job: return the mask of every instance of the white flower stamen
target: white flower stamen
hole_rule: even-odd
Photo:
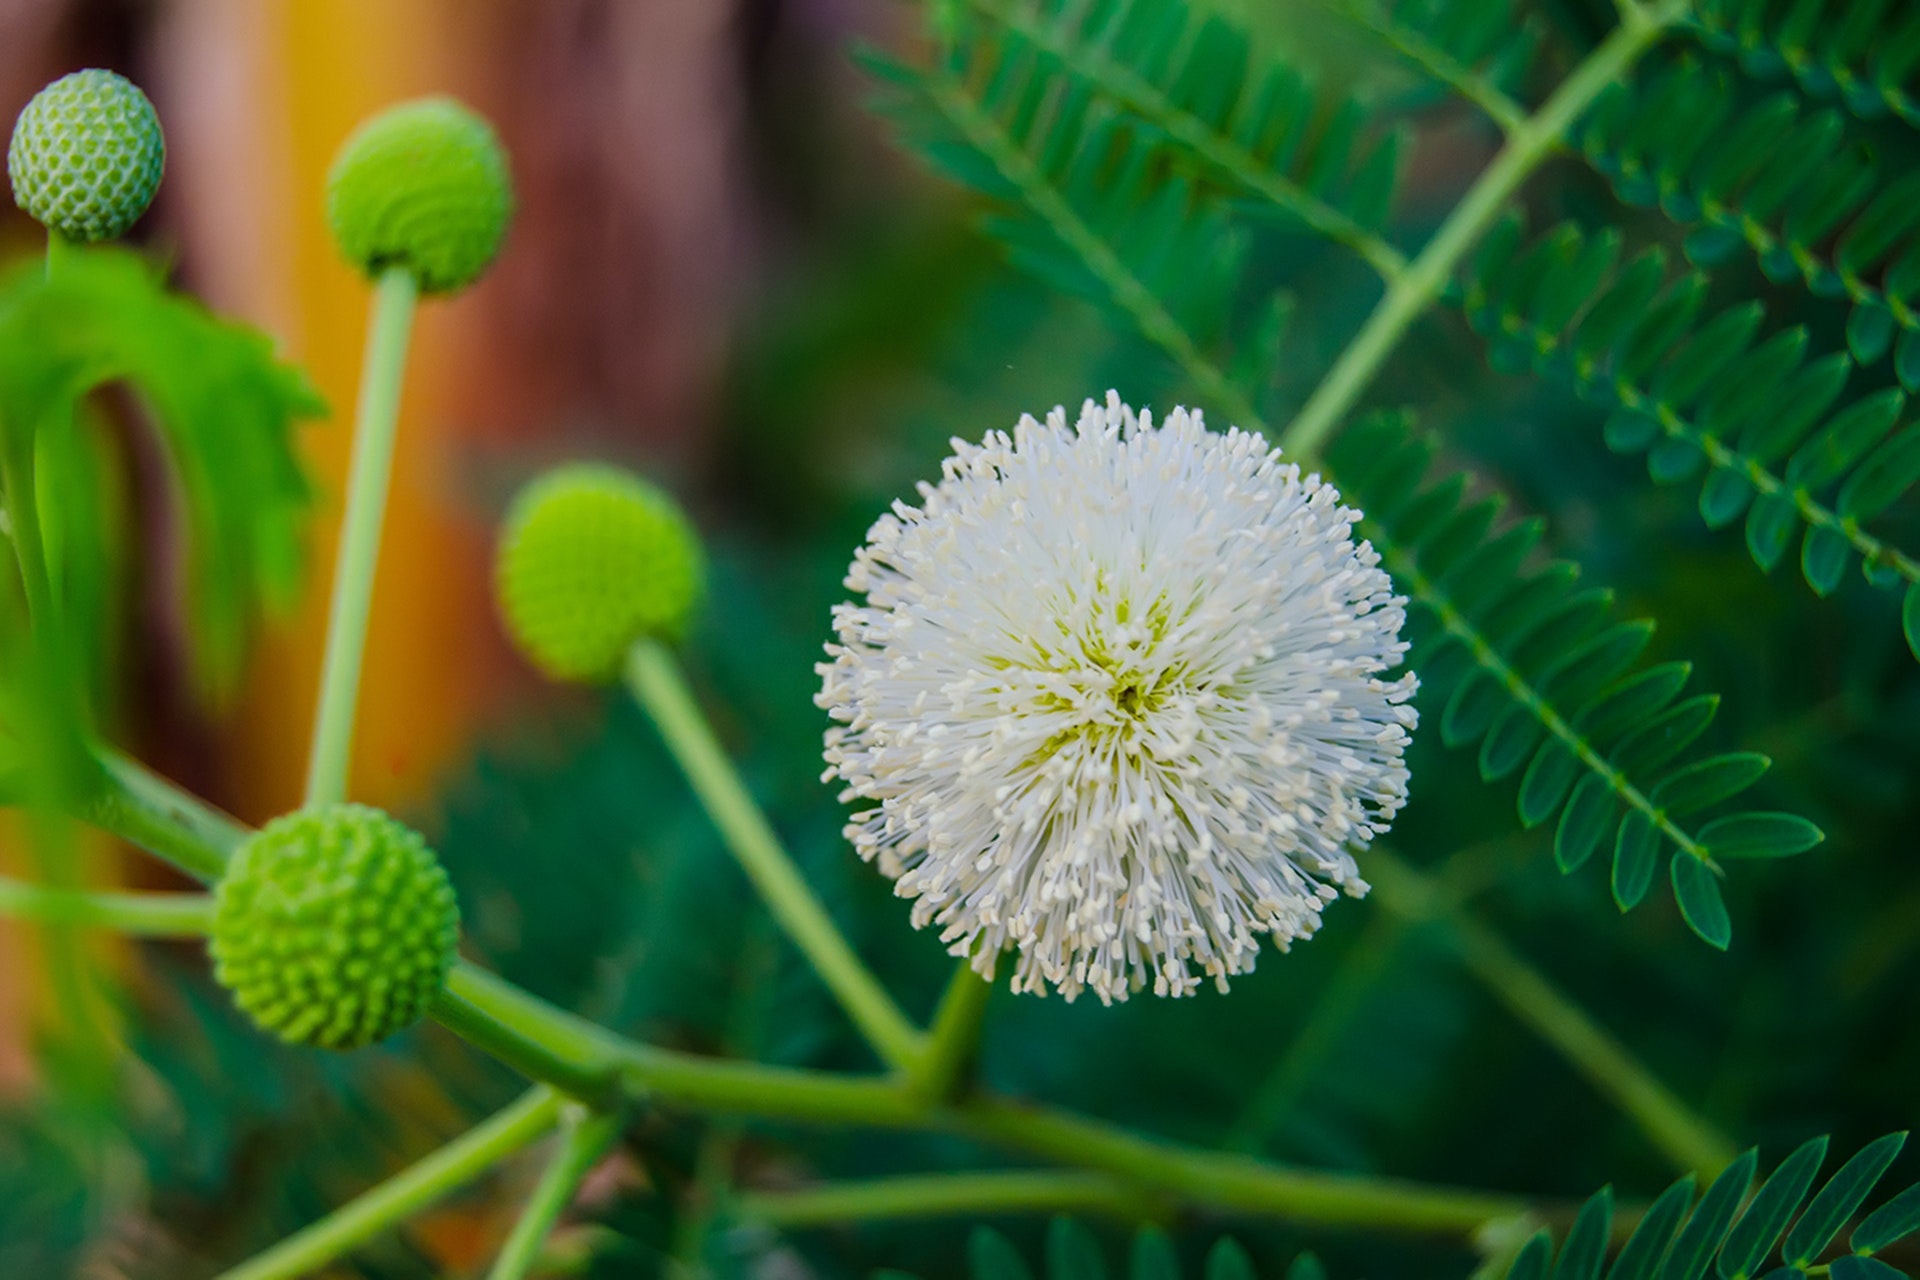
[[[875,802],[851,817],[846,837],[911,899],[915,927],[937,924],[950,950],[990,978],[1000,951],[1015,946],[1013,989],[1120,999],[1149,984],[1157,995],[1183,995],[1253,968],[1262,932],[1284,947],[1313,933],[1337,889],[1365,894],[1351,850],[1383,831],[1405,801],[1414,675],[1380,679],[1404,655],[1404,609],[1370,544],[1351,537],[1357,517],[1316,474],[1303,477],[1256,433],[1205,431],[1200,414],[1175,409],[1159,428],[1109,394],[1104,408],[1089,400],[1072,428],[1060,408],[973,445],[956,440],[939,485],[919,485],[920,507],[897,501],[856,554],[845,584],[867,600],[837,606],[819,703],[836,721],[826,736],[826,777],[844,780],[843,799]]]

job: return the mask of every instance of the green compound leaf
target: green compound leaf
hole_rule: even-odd
[[[1523,567],[1540,534],[1531,521],[1500,529],[1501,501],[1469,497],[1464,474],[1420,486],[1437,448],[1396,415],[1376,415],[1351,427],[1328,449],[1327,466],[1366,514],[1360,529],[1381,550],[1386,566],[1413,601],[1408,626],[1427,693],[1444,698],[1439,732],[1451,747],[1475,745],[1482,776],[1492,781],[1519,773],[1518,816],[1529,827],[1558,817],[1554,856],[1564,872],[1580,867],[1605,843],[1613,846],[1612,892],[1623,911],[1643,900],[1666,853],[1699,863],[1707,850],[1680,822],[1688,815],[1723,802],[1751,785],[1767,767],[1767,758],[1747,752],[1692,760],[1685,753],[1711,720],[1718,701],[1708,694],[1678,701],[1690,675],[1688,664],[1669,662],[1634,670],[1652,634],[1649,622],[1616,620],[1608,592],[1583,588],[1570,566]],[[1694,926],[1717,945],[1726,945],[1704,890]]]
[[[1749,555],[1767,572],[1786,559],[1798,538],[1801,575],[1818,595],[1834,593],[1853,563],[1875,586],[1920,586],[1920,560],[1868,527],[1867,523],[1920,484],[1920,425],[1901,423],[1909,405],[1902,390],[1874,390],[1848,400],[1842,395],[1854,363],[1843,351],[1812,359],[1804,330],[1790,329],[1763,338],[1762,312],[1750,302],[1713,314],[1705,313],[1706,279],[1697,272],[1670,274],[1664,254],[1653,249],[1616,268],[1614,238],[1562,226],[1526,244],[1516,228],[1502,231],[1498,252],[1478,258],[1459,291],[1469,322],[1489,340],[1495,360],[1519,353],[1519,366],[1570,385],[1579,395],[1613,409],[1604,429],[1606,443],[1619,452],[1646,452],[1651,477],[1664,485],[1702,476],[1699,505],[1704,522],[1719,529],[1741,519]],[[1656,178],[1636,169],[1648,184],[1649,202],[1673,196]],[[1752,144],[1767,156],[1785,156],[1789,150],[1763,135]],[[1914,250],[1913,289],[1920,295],[1920,251]],[[1603,115],[1593,128],[1627,128]],[[1749,202],[1758,197],[1750,184],[1740,188]],[[1610,264],[1596,280],[1594,262]],[[1782,179],[1781,192],[1800,189]]]
[[[1908,1280],[1907,1273],[1895,1268],[1876,1258],[1858,1255],[1844,1255],[1834,1260],[1828,1274],[1835,1280]]]
[[[194,669],[202,690],[217,694],[230,689],[249,626],[261,605],[290,602],[301,562],[299,529],[310,495],[292,447],[293,425],[325,409],[301,374],[277,360],[265,336],[215,318],[191,301],[166,291],[148,263],[124,251],[94,250],[69,254],[51,278],[37,262],[0,280],[0,426],[9,448],[63,449],[66,441],[35,441],[44,424],[69,422],[60,410],[75,398],[107,383],[125,383],[150,407],[181,493],[187,536],[185,599],[193,621]],[[64,566],[69,577],[83,572],[88,561],[74,554]]]
[[[1554,1265],[1551,1280],[1599,1280],[1607,1253],[1613,1214],[1613,1194],[1610,1186],[1604,1187],[1582,1206]]]
[[[1749,1148],[1716,1177],[1676,1238],[1660,1269],[1659,1280],[1698,1280],[1705,1275],[1710,1262],[1725,1240],[1730,1227],[1750,1188],[1757,1160],[1757,1150]],[[1676,868],[1683,864],[1676,859]]]
[[[1712,871],[1695,858],[1677,857],[1671,861],[1670,870],[1673,891],[1682,916],[1693,931],[1715,948],[1725,951],[1731,939],[1731,923],[1718,882]]]
[[[1107,1280],[1108,1272],[1097,1241],[1083,1224],[1068,1218],[1055,1218],[1049,1225],[1046,1241],[1049,1280]]]
[[[1692,1200],[1695,1182],[1692,1175],[1687,1175],[1669,1186],[1653,1203],[1637,1225],[1608,1273],[1608,1280],[1653,1280],[1657,1265],[1666,1252]]]
[[[1789,856],[1806,851],[1824,840],[1824,834],[1811,822],[1794,814],[1775,812],[1750,812],[1719,817],[1701,828],[1699,838],[1713,856],[1724,858],[1769,858]]]
[[[1899,1240],[1920,1230],[1920,1183],[1909,1187],[1868,1216],[1850,1236],[1849,1245],[1857,1253],[1871,1254],[1876,1253]]]
[[[975,1229],[969,1239],[969,1259],[974,1280],[1033,1280],[1032,1274],[1016,1248],[999,1232],[984,1227]]]
[[[1860,1206],[1903,1147],[1907,1133],[1903,1131],[1884,1136],[1857,1152],[1814,1197],[1804,1214],[1789,1232],[1782,1249],[1782,1258],[1788,1265],[1805,1266],[1821,1254],[1844,1224]]]
[[[1702,44],[1737,61],[1744,72],[1756,76],[1792,76],[1804,93],[1838,102],[1861,119],[1873,120],[1891,113],[1910,124],[1920,124],[1920,100],[1915,97],[1914,72],[1920,65],[1920,15],[1891,0],[1704,0],[1692,6],[1686,21]]]
[[[1744,1280],[1757,1274],[1805,1198],[1825,1157],[1829,1140],[1825,1135],[1804,1142],[1775,1169],[1729,1234],[1718,1261],[1718,1274],[1725,1280]]]
[[[1607,1274],[1608,1280],[1755,1280],[1803,1276],[1843,1223],[1854,1214],[1897,1153],[1904,1134],[1892,1134],[1864,1148],[1839,1171],[1802,1214],[1782,1247],[1781,1266],[1768,1270],[1767,1259],[1804,1200],[1828,1148],[1828,1137],[1810,1139],[1785,1158],[1748,1201],[1757,1163],[1757,1150],[1746,1150],[1717,1176],[1697,1205],[1692,1205],[1693,1176],[1677,1180],[1649,1207]],[[1612,1192],[1605,1187],[1583,1206],[1556,1259],[1551,1280],[1599,1280],[1612,1224]],[[1851,1253],[1832,1262],[1832,1275],[1841,1275],[1844,1261],[1855,1276],[1881,1276],[1885,1272],[1857,1268],[1860,1263],[1882,1264],[1867,1256],[1920,1228],[1920,1189],[1918,1185],[1889,1200],[1855,1228]]]

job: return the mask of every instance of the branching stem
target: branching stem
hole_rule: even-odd
[[[1020,1171],[917,1175],[830,1183],[788,1191],[739,1194],[733,1208],[740,1219],[787,1229],[840,1223],[1010,1213],[1098,1213],[1133,1222],[1163,1214],[1165,1207],[1127,1183],[1102,1175],[1064,1171]]]
[[[314,1273],[398,1223],[432,1205],[530,1143],[553,1126],[563,1105],[556,1093],[539,1085],[492,1118],[320,1220],[221,1276],[216,1280],[294,1280]]]
[[[31,884],[0,877],[0,916],[22,917],[40,922],[106,928],[136,936],[166,938],[203,936],[211,929],[213,902],[207,895],[170,893],[90,893]]]
[[[322,677],[306,782],[305,803],[309,807],[345,799],[369,613],[383,525],[411,325],[418,294],[417,282],[409,270],[390,267],[377,281],[369,327],[350,468],[346,507],[335,568]]]
[[[523,1280],[531,1272],[547,1239],[587,1175],[618,1139],[622,1122],[620,1114],[569,1114],[563,1119],[559,1145],[489,1274],[489,1280]]]
[[[977,974],[965,959],[957,966],[939,1006],[926,1041],[924,1054],[909,1075],[909,1088],[918,1096],[935,1104],[951,1100],[964,1085],[978,1047],[986,1009],[992,990],[991,984]]]
[[[1379,304],[1278,440],[1280,447],[1299,458],[1316,457],[1342,419],[1365,392],[1415,320],[1440,297],[1458,266],[1530,175],[1559,146],[1565,130],[1687,11],[1687,0],[1662,0],[1660,4],[1623,12],[1623,22],[1597,49],[1579,64],[1539,110],[1509,130],[1502,150],[1465,194],[1403,276],[1391,282]]]
[[[896,1069],[911,1070],[923,1054],[923,1037],[848,944],[787,853],[692,698],[674,656],[657,641],[645,639],[634,645],[626,669],[627,687],[650,716],[725,841],[776,920],[805,957],[885,1063]]]

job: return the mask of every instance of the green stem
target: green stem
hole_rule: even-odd
[[[243,826],[133,761],[110,751],[99,754],[103,785],[81,805],[77,817],[152,853],[207,884],[219,880],[233,852],[249,833]]]
[[[1132,1222],[1159,1216],[1163,1206],[1127,1183],[1104,1175],[1062,1171],[1017,1171],[903,1176],[870,1180],[835,1182],[790,1191],[741,1193],[733,1203],[737,1218],[786,1229],[866,1221],[1018,1213],[1100,1213]]]
[[[1469,1235],[1485,1222],[1531,1209],[1552,1213],[1517,1197],[1446,1187],[1292,1169],[1251,1158],[1187,1147],[1056,1109],[982,1095],[942,1108],[918,1100],[897,1079],[851,1076],[700,1057],[640,1043],[562,1011],[498,978],[465,964],[456,968],[435,1016],[516,1067],[584,1097],[614,1087],[636,1103],[785,1122],[945,1132],[1054,1162],[1112,1174],[1196,1207],[1233,1209],[1318,1224]],[[151,803],[159,788],[122,790],[115,806]],[[148,846],[158,852],[196,838],[185,825],[172,837]],[[143,821],[179,820],[170,807],[155,807]],[[219,820],[206,814],[192,829],[221,831]],[[209,848],[194,856],[197,863],[220,860],[220,850]],[[110,786],[126,774],[109,773]]]
[[[1520,956],[1504,940],[1462,908],[1427,877],[1386,850],[1376,847],[1369,854],[1368,872],[1384,906],[1407,921],[1440,920],[1451,932],[1456,948],[1469,970],[1524,1023],[1533,1029],[1601,1093],[1608,1098],[1682,1171],[1694,1171],[1708,1181],[1733,1160],[1737,1150],[1733,1142],[1665,1087],[1624,1045]]]
[[[569,1114],[564,1118],[559,1146],[490,1271],[488,1280],[522,1280],[530,1273],[548,1236],[574,1197],[582,1180],[610,1149],[621,1133],[622,1117],[618,1114]]]
[[[137,936],[166,938],[204,936],[211,929],[213,906],[210,896],[193,894],[90,893],[40,886],[0,877],[0,915],[28,918],[36,921],[107,928]]]
[[[216,1280],[289,1280],[314,1273],[392,1226],[434,1204],[540,1136],[554,1125],[563,1103],[546,1087],[536,1087],[495,1116],[305,1229],[220,1276]]]
[[[618,1103],[622,1089],[617,1054],[607,1045],[607,1034],[592,1023],[563,1014],[500,978],[464,960],[457,963],[430,1008],[430,1015],[443,1027],[533,1079],[555,1087],[591,1107],[609,1109]]]
[[[1297,458],[1314,458],[1396,348],[1413,321],[1438,299],[1458,266],[1533,171],[1556,150],[1566,129],[1687,11],[1687,0],[1665,0],[1656,6],[1623,14],[1623,23],[1575,69],[1538,111],[1508,129],[1505,145],[1485,171],[1475,181],[1404,275],[1392,282],[1370,316],[1276,443]]]
[[[657,641],[645,638],[634,645],[625,670],[628,687],[653,721],[729,848],[784,931],[806,958],[884,1062],[897,1069],[910,1070],[922,1055],[923,1035],[906,1017],[846,941],[781,844],[699,710],[671,653]]]
[[[411,272],[397,267],[383,272],[376,286],[363,369],[346,504],[334,576],[323,671],[306,784],[306,806],[338,802],[345,798],[366,633],[389,483],[410,329],[419,289]]]
[[[955,970],[934,1018],[922,1057],[909,1074],[907,1087],[917,1096],[933,1104],[948,1101],[959,1093],[967,1075],[971,1072],[993,986],[973,970],[969,962],[963,959]]]

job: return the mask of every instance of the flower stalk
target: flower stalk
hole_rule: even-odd
[[[409,338],[420,287],[411,271],[396,266],[380,274],[374,294],[350,466],[346,510],[342,525],[331,600],[321,684],[306,781],[305,804],[310,807],[345,799],[364,650],[388,491]]]

